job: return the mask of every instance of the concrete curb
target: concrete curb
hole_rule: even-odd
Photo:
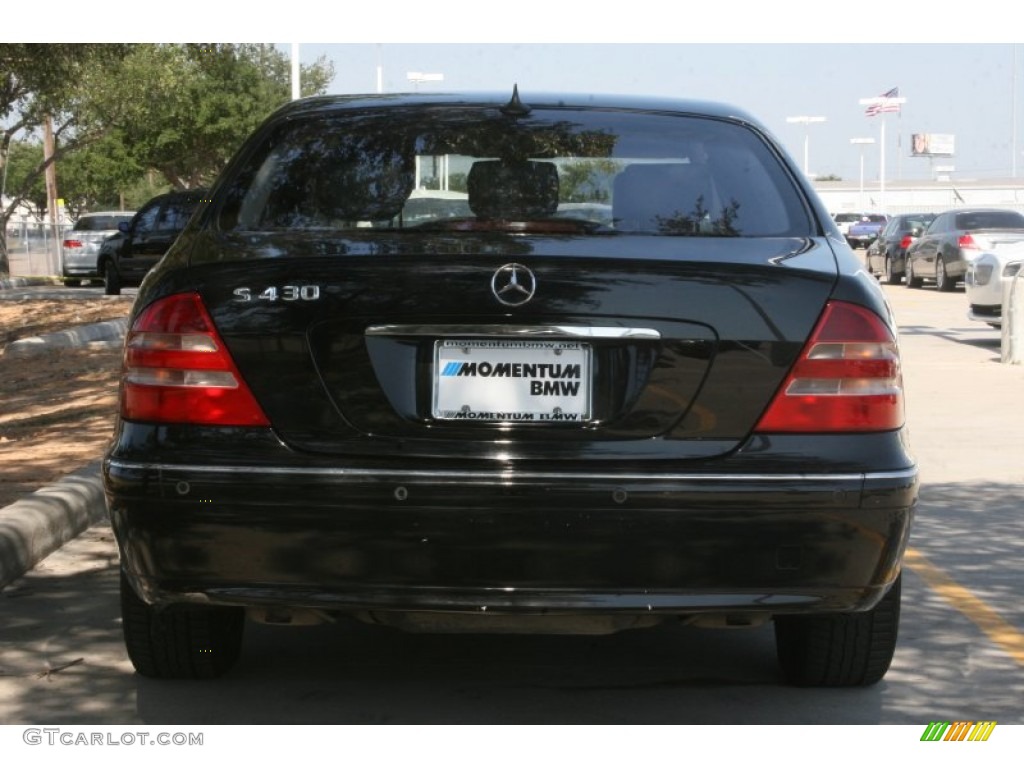
[[[91,526],[107,519],[107,510],[100,473],[100,462],[96,461],[50,485],[27,496],[0,510],[0,589],[31,570],[40,561]]]
[[[9,290],[28,286],[51,285],[63,285],[63,280],[57,277],[49,276],[31,276],[29,277],[13,277],[0,279],[0,290]]]
[[[126,334],[128,326],[128,318],[120,318],[112,320],[74,327],[64,331],[16,340],[7,345],[4,355],[14,357],[25,357],[55,349],[82,347],[92,342],[113,341],[122,342]]]
[[[0,510],[0,588],[23,576],[39,562],[92,525],[107,520],[107,511],[100,473],[100,462],[96,461],[50,485],[46,486]],[[2,352],[5,356],[27,357],[53,350],[79,348],[92,343],[122,344],[128,327],[127,317],[75,327],[60,332],[22,339],[10,343]],[[34,285],[59,285],[63,282],[56,278],[16,278],[0,280],[0,290],[9,290]]]

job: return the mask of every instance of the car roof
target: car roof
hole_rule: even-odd
[[[747,122],[762,127],[761,123],[748,112],[731,104],[703,100],[633,95],[627,95],[517,91],[520,102],[529,108],[576,110],[603,109],[626,109],[640,111],[673,112]],[[414,106],[443,106],[498,109],[509,104],[514,97],[512,88],[507,91],[428,93],[332,95],[308,97],[290,102],[279,109],[276,115],[298,116],[349,110],[398,108]]]
[[[148,206],[155,202],[167,200],[174,200],[189,199],[197,196],[202,197],[209,194],[209,190],[205,188],[194,188],[185,190],[175,190],[157,195],[147,201],[143,206]]]

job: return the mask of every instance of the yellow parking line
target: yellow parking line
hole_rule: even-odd
[[[980,628],[994,643],[1011,657],[1019,665],[1024,666],[1024,634],[1008,623],[993,609],[966,588],[954,581],[949,575],[926,559],[919,550],[908,548],[904,560],[905,564],[925,580],[929,587]]]

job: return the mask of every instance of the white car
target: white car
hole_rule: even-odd
[[[1014,279],[1024,266],[1024,242],[1020,242],[984,252],[968,264],[965,280],[966,292],[969,304],[968,318],[986,323],[994,327],[1001,327],[1002,305],[1005,284]]]
[[[851,225],[860,222],[867,214],[860,212],[841,212],[832,214],[833,219],[843,237],[847,238]]]
[[[63,277],[66,284],[77,285],[92,279],[101,277],[97,259],[101,244],[109,237],[118,233],[118,223],[131,221],[135,211],[105,211],[83,214],[71,230],[65,234],[62,244],[63,256]]]

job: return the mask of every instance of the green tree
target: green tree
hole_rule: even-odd
[[[11,214],[43,177],[47,166],[102,134],[104,127],[92,121],[90,113],[80,107],[88,97],[81,85],[84,76],[115,66],[128,50],[126,45],[74,44],[5,44],[0,44],[0,175],[3,201],[0,205],[0,277],[9,273],[6,239],[7,222]],[[8,159],[12,152],[14,138],[20,134],[26,137],[34,137],[47,118],[52,120],[58,148],[52,159],[44,162],[40,153],[37,165],[21,174],[18,185],[11,184],[7,172]]]
[[[242,142],[265,117],[290,99],[290,63],[287,56],[270,44],[106,45],[0,45],[0,174],[19,131],[33,143],[46,115],[54,117],[57,149],[58,190],[73,213],[96,206],[116,207],[123,192],[127,205],[137,205],[132,191],[163,188],[146,172],[157,171],[169,187],[182,189],[210,184]],[[5,182],[5,203],[0,213],[0,276],[9,273],[5,236],[8,217],[21,202],[32,197],[47,168],[40,155],[35,167],[20,167]],[[334,75],[333,65],[323,58],[302,69],[303,96],[324,92]]]
[[[576,161],[563,164],[559,170],[560,181],[559,196],[560,201],[570,203],[597,202],[608,202],[609,196],[610,180],[620,168],[614,160],[598,159]]]
[[[58,168],[59,191],[68,212],[75,220],[82,212],[101,210],[117,210],[127,206],[126,193],[145,175],[145,169],[140,167],[116,132],[112,131],[93,142],[67,155]]]
[[[209,44],[163,45],[135,45],[116,73],[102,72],[97,75],[107,83],[95,82],[89,89],[98,96],[93,106],[105,124],[114,129],[139,167],[157,170],[177,190],[210,184],[245,138],[271,113],[290,99],[290,62],[282,52],[270,44]],[[321,94],[334,76],[333,66],[323,58],[302,70],[303,95]],[[120,83],[133,83],[131,88],[122,87]]]
[[[8,148],[5,170],[8,184],[20,191],[19,196],[23,204],[31,208],[34,215],[41,218],[45,215],[47,204],[46,191],[42,174],[37,172],[43,161],[43,147],[40,141],[13,141]]]

